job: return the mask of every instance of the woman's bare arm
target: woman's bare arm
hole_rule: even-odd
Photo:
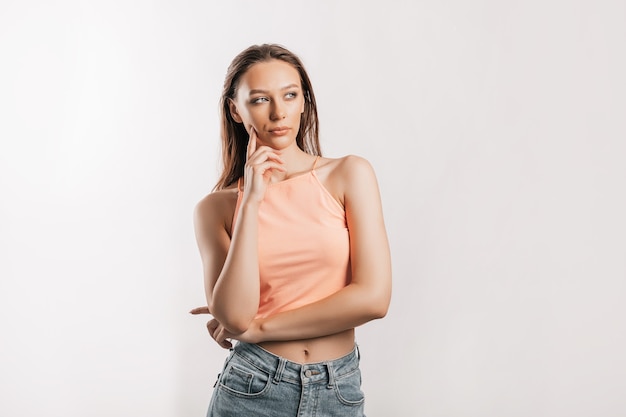
[[[221,322],[228,331],[237,334],[245,331],[258,310],[259,296],[259,286],[258,263],[253,260],[257,253],[256,220],[257,215],[252,206],[241,207],[232,239],[227,232],[225,219],[231,211],[219,199],[225,197],[213,193],[198,203],[194,212],[194,223],[197,241],[203,265],[205,292],[208,308],[212,315]]]
[[[265,146],[257,147],[257,132],[250,126],[250,133],[245,170],[244,196],[241,203],[231,239],[229,239],[225,220],[234,208],[223,205],[218,195],[210,195],[198,204],[195,211],[195,230],[204,268],[205,289],[208,309],[217,321],[231,334],[240,334],[246,331],[258,311],[260,295],[260,287],[258,253],[258,210],[273,170],[284,171],[283,163],[277,151]]]

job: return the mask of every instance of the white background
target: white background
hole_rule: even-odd
[[[188,309],[204,304],[200,262],[192,229],[192,207],[214,186],[219,158],[217,103],[227,65],[236,54],[251,44],[277,41],[302,56],[318,96],[323,150],[328,157],[357,154],[371,160],[379,179],[393,256],[394,296],[388,317],[359,329],[368,417],[626,416],[626,4],[622,1],[131,1],[2,1],[0,10],[0,416],[130,416],[175,417],[204,415],[215,378],[226,353],[213,344],[204,328],[205,317],[190,317]]]

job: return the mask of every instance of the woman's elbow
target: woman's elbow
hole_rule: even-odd
[[[242,320],[230,320],[226,323],[222,323],[225,329],[230,333],[234,335],[242,334],[247,331],[252,321]]]
[[[380,294],[370,299],[368,303],[368,312],[371,320],[382,319],[387,315],[390,303],[390,294]]]
[[[243,333],[248,329],[252,321],[246,317],[233,317],[223,316],[221,319],[217,317],[216,318],[229,333],[236,335]]]
[[[380,319],[384,318],[387,314],[389,306],[389,302],[380,302],[371,305],[370,315],[372,320]]]
[[[245,332],[249,327],[254,317],[249,317],[242,314],[233,314],[233,312],[223,311],[217,306],[212,303],[210,303],[209,308],[214,318],[231,334],[240,334]]]

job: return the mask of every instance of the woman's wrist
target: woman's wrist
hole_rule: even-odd
[[[241,204],[241,210],[243,211],[247,211],[252,210],[256,212],[258,212],[259,207],[261,203],[261,202],[254,198],[250,197],[248,198],[244,197]]]

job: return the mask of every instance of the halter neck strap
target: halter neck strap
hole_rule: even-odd
[[[319,154],[318,157],[317,155],[313,165],[312,170],[315,170],[316,168],[316,166],[320,158]]]

